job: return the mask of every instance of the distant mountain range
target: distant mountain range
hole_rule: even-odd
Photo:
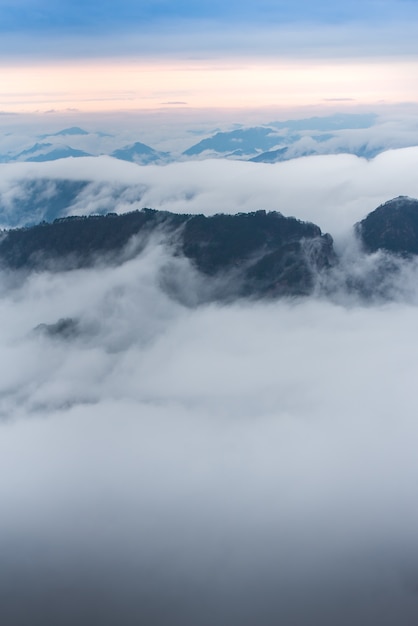
[[[266,127],[253,127],[255,128],[239,129],[227,132],[218,132],[211,137],[202,140],[182,153],[186,156],[197,156],[206,152],[210,154],[224,154],[229,156],[234,155],[242,156],[251,155],[258,150],[266,150],[275,146],[283,140],[274,129]]]
[[[235,127],[231,130],[218,130],[179,153],[158,150],[136,139],[129,143],[121,143],[117,148],[118,138],[103,131],[91,132],[77,126],[67,128],[48,134],[38,135],[33,143],[29,143],[14,152],[9,149],[6,153],[0,154],[0,162],[33,161],[50,161],[63,158],[106,155],[139,164],[164,163],[179,160],[214,158],[222,158],[246,160],[257,162],[273,163],[309,155],[350,153],[366,158],[371,158],[388,148],[384,141],[378,141],[372,131],[377,121],[377,116],[373,114],[337,114],[328,116],[307,118],[298,120],[274,121],[264,126],[244,127]],[[403,147],[415,144],[414,138],[403,135],[397,142],[391,139],[390,148]]]
[[[401,263],[418,255],[418,200],[402,196],[381,205],[353,228],[361,245],[358,254],[366,256],[381,251],[383,255],[362,274],[342,268],[343,261],[334,250],[332,236],[323,234],[318,226],[273,212],[260,211],[230,215],[219,214],[213,216],[177,214],[149,209],[119,215],[112,213],[104,216],[74,217],[63,218],[26,228],[3,231],[0,241],[0,267],[27,272],[35,270],[66,271],[101,264],[120,264],[141,253],[155,235],[166,245],[168,256],[176,266],[175,270],[167,270],[161,280],[166,290],[174,297],[192,304],[213,300],[230,301],[239,298],[267,298],[306,296],[316,292],[331,295],[342,287],[347,291],[366,298],[385,297],[388,277],[396,279]],[[186,269],[177,263],[187,258],[196,274],[204,280],[184,281],[181,272]]]
[[[296,120],[278,121],[272,122],[268,125],[278,129],[287,129],[291,131],[334,131],[348,129],[352,130],[369,128],[375,124],[377,117],[374,113],[364,114],[343,114],[339,113],[328,116],[318,116]]]

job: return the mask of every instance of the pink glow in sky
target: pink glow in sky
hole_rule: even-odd
[[[45,61],[35,65],[27,63],[2,66],[1,73],[0,109],[15,112],[58,110],[76,108],[82,111],[147,110],[163,106],[199,108],[207,107],[244,108],[271,106],[298,106],[324,104],[334,102],[372,105],[383,102],[418,102],[418,60],[374,60],[321,61],[289,60],[219,61],[144,62],[120,59],[54,63]]]

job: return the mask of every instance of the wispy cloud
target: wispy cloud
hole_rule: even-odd
[[[160,104],[167,105],[185,105],[189,104],[185,101],[166,101],[168,102],[163,102]]]

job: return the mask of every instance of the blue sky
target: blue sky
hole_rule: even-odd
[[[53,3],[49,0],[2,0],[0,4],[0,30],[5,31],[28,31],[55,32],[73,30],[86,30],[96,28],[130,28],[169,19],[211,19],[219,21],[270,23],[274,21],[281,22],[319,22],[332,23],[368,21],[417,17],[418,9],[416,0],[351,0],[345,3],[333,2],[329,0],[268,0],[199,0],[178,1],[168,0],[120,0],[116,3],[112,0],[63,0]]]
[[[93,29],[97,32],[107,32],[114,29],[129,29],[151,27],[168,20],[211,20],[233,27],[234,23],[266,25],[303,22],[333,24],[339,24],[348,22],[373,24],[387,21],[416,19],[418,15],[418,3],[414,0],[351,0],[343,3],[327,0],[237,0],[177,0],[118,0],[60,0],[54,3],[49,0],[0,0],[0,32],[7,32],[38,34],[66,32],[84,32],[89,29]]]
[[[336,55],[349,57],[366,55],[389,56],[417,54],[416,29],[418,22],[418,2],[414,0],[352,0],[342,3],[329,0],[228,0],[118,0],[56,0],[0,0],[0,61],[4,62],[16,58],[40,58],[108,57],[139,54],[165,56],[176,54],[189,58],[195,55],[213,56],[226,55],[276,55],[332,57]]]

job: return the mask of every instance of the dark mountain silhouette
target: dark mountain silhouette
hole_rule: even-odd
[[[44,269],[57,270],[88,267],[96,263],[119,263],[140,252],[152,236],[156,234],[166,242],[175,257],[183,256],[190,260],[197,271],[214,281],[221,276],[231,276],[230,287],[219,297],[226,298],[231,289],[236,296],[252,296],[307,295],[313,291],[317,274],[336,263],[332,237],[322,234],[318,226],[273,212],[258,211],[253,213],[232,215],[184,215],[144,209],[140,211],[117,215],[60,218],[51,223],[45,222],[33,227],[3,231],[0,241],[0,263],[5,268],[32,270]]]
[[[195,303],[211,300],[229,301],[241,297],[251,298],[310,295],[319,285],[322,293],[331,294],[342,290],[369,299],[390,297],[390,291],[401,269],[402,257],[418,256],[418,200],[402,196],[383,204],[354,227],[363,245],[363,255],[380,250],[385,252],[360,274],[354,262],[352,272],[334,252],[332,236],[322,233],[319,226],[274,212],[261,211],[231,215],[219,214],[212,216],[179,214],[149,209],[118,215],[114,213],[84,217],[67,217],[29,227],[2,231],[0,235],[0,264],[2,268],[27,272],[43,270],[58,271],[90,267],[96,264],[106,265],[120,264],[139,254],[154,237],[167,248],[167,270],[161,284],[174,296]],[[196,276],[204,279],[194,283],[195,294],[182,294],[181,266],[175,263],[181,258],[190,260]],[[74,193],[74,188],[63,189],[63,195]]]
[[[393,253],[404,255],[418,255],[418,200],[404,196],[400,196],[381,205],[355,226],[357,232],[367,252],[374,252],[380,249]]]

